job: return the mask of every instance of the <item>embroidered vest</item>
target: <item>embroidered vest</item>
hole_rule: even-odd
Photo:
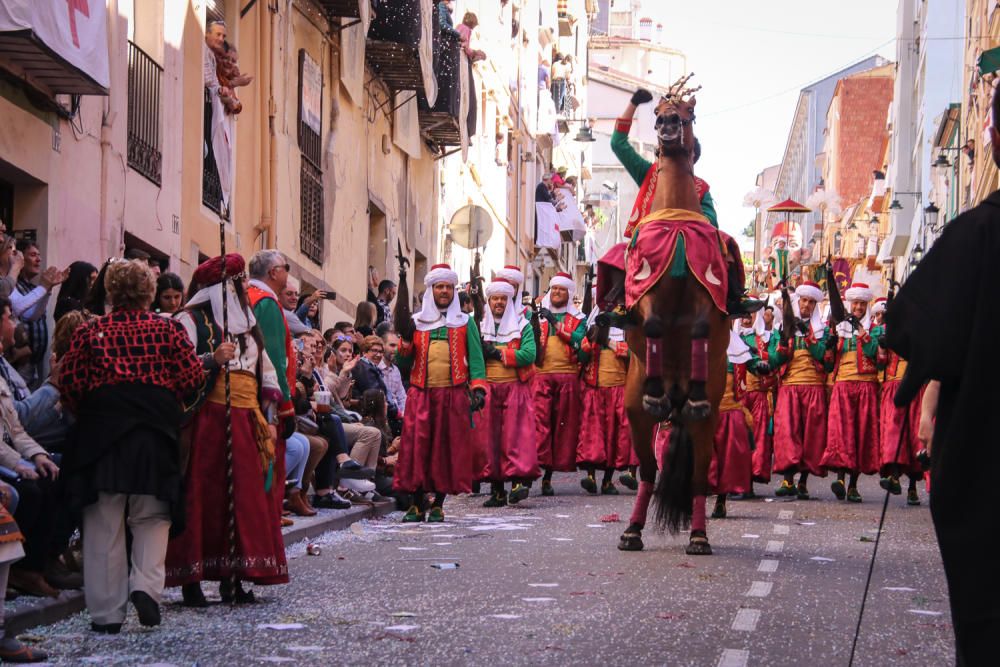
[[[548,320],[540,318],[540,337],[538,343],[541,356],[543,354],[550,336]],[[560,325],[575,331],[579,324],[582,320],[566,313]],[[559,338],[558,343],[567,345],[569,358],[573,363],[578,363],[577,352]]]
[[[470,378],[468,362],[468,349],[467,326],[451,328],[446,328],[449,351],[449,362],[451,373],[452,386],[466,385]],[[410,379],[411,385],[422,389],[426,388],[428,371],[429,353],[433,333],[441,329],[431,331],[415,331],[412,346],[414,359]]]

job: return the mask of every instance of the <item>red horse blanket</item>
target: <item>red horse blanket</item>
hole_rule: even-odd
[[[670,267],[678,248],[678,240],[683,237],[683,251],[688,271],[709,293],[719,311],[725,312],[728,274],[726,264],[727,248],[732,247],[730,238],[723,232],[715,228],[700,214],[685,210],[665,209],[651,213],[638,223],[632,245],[625,252],[626,286],[626,308],[632,308],[643,295],[653,287]]]

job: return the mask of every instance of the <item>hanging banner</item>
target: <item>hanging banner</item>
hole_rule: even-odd
[[[106,8],[104,0],[3,0],[0,4],[0,33],[22,32],[29,31],[60,58],[105,89],[110,86]]]

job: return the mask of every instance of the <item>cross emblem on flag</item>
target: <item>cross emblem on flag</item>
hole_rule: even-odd
[[[80,47],[75,13],[78,11],[85,17],[90,18],[90,13],[88,0],[66,0],[71,33],[74,45],[78,48]]]

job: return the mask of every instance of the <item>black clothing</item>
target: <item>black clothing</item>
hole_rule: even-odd
[[[535,197],[535,202],[537,203],[541,202],[554,203],[554,200],[548,187],[542,182],[541,182],[536,186]]]
[[[988,369],[1000,320],[1000,311],[996,307],[996,265],[1000,252],[1000,190],[979,205],[951,221],[886,310],[887,345],[910,363],[897,395],[897,405],[915,397],[921,386],[933,378],[941,383],[932,451],[930,508],[947,578],[959,666],[993,664],[994,639],[1000,632],[1000,579],[997,575],[995,554],[983,541],[984,530],[990,540],[996,522],[992,491],[1000,460],[1000,449],[996,445],[996,435],[1000,427],[1000,388]]]
[[[182,416],[180,404],[170,390],[153,385],[128,383],[102,386],[88,394],[79,406],[77,426],[68,443],[62,464],[69,504],[74,511],[96,502],[99,492],[136,495],[153,495],[170,506],[171,534],[176,535],[183,531],[184,509],[181,472],[179,462],[179,433]]]

